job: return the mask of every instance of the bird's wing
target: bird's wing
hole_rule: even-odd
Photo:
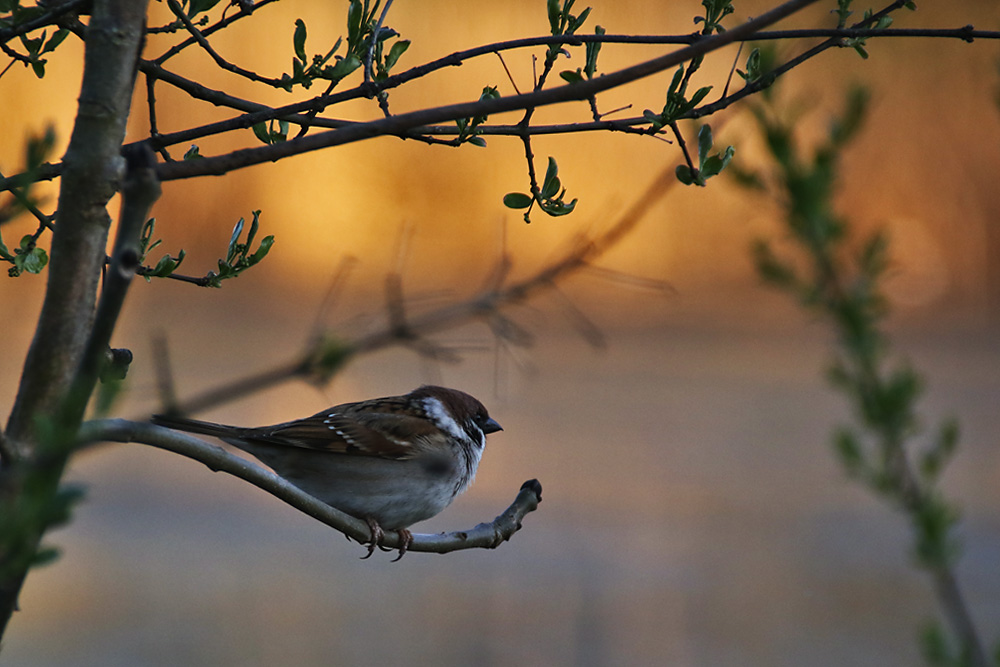
[[[392,402],[369,403],[362,404],[348,404],[331,408],[308,418],[274,426],[248,430],[242,437],[268,443],[338,453],[394,459],[406,459],[415,456],[429,439],[442,434],[427,418],[403,412]]]

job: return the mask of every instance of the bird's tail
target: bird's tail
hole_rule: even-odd
[[[236,436],[242,429],[232,426],[169,415],[152,415],[150,421],[154,424],[186,432],[207,435],[222,438]]]

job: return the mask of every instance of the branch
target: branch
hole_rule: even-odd
[[[311,517],[363,544],[372,538],[367,524],[334,508],[306,493],[282,478],[243,458],[193,436],[150,424],[119,419],[88,421],[81,426],[80,439],[84,444],[101,441],[137,442],[173,452],[200,462],[215,472],[224,472],[239,478],[265,491]],[[408,552],[446,553],[471,548],[496,548],[520,529],[524,516],[536,509],[541,501],[541,485],[534,479],[523,484],[513,503],[491,522],[480,524],[469,530],[435,534],[414,534]],[[387,550],[400,547],[399,534],[388,530],[382,544]]]
[[[49,25],[58,24],[61,17],[67,14],[75,13],[84,6],[90,4],[91,0],[67,0],[54,6],[51,10],[40,15],[35,18],[11,27],[0,28],[0,42],[6,42],[15,37]]]
[[[817,0],[792,0],[731,30],[701,40],[693,45],[663,56],[590,80],[524,94],[482,101],[469,102],[416,111],[349,126],[341,129],[305,136],[281,143],[240,150],[224,155],[197,160],[162,164],[158,171],[161,181],[209,175],[220,175],[233,170],[323,148],[350,143],[378,136],[400,134],[422,126],[475,115],[489,115],[572,101],[586,100],[596,94],[652,75],[724,46],[739,39],[743,39],[812,3]]]
[[[280,80],[261,76],[253,72],[237,66],[227,61],[218,54],[187,15],[177,0],[167,0],[168,7],[183,24],[187,30],[200,46],[214,61],[219,68],[255,82],[264,83],[274,87],[278,87],[282,84]]]
[[[575,35],[526,38],[495,43],[457,52],[365,86],[274,108],[211,89],[162,68],[162,62],[177,51],[172,50],[154,61],[142,60],[139,65],[141,71],[177,87],[197,99],[243,111],[243,115],[197,127],[152,137],[154,150],[229,131],[248,128],[258,123],[280,118],[294,124],[338,129],[348,125],[363,125],[345,120],[314,118],[314,113],[345,101],[370,96],[372,86],[383,92],[441,69],[460,65],[465,61],[482,55],[531,46],[561,44],[573,46],[589,43],[646,44],[692,44],[704,39],[699,35]],[[855,27],[838,29],[801,29],[781,31],[763,31],[734,37],[734,42],[792,39],[823,38],[828,40],[775,70],[772,74],[782,74],[828,48],[839,46],[842,39],[893,37],[953,38],[971,42],[975,39],[1000,39],[1000,32],[979,30],[968,25],[961,28],[947,29],[920,28],[906,29],[876,29]],[[630,127],[649,122],[640,118],[594,123],[536,126],[530,128],[530,135],[604,130],[640,132]],[[759,90],[763,86],[752,84],[733,94],[696,110],[690,116],[696,118],[714,113]],[[454,127],[418,126],[387,133],[392,136],[416,138],[420,135],[456,135]],[[519,135],[524,132],[515,125],[481,126],[480,134]],[[62,164],[43,164],[36,175],[35,181],[51,180],[61,175]],[[21,175],[0,179],[0,191],[9,190]],[[249,14],[239,13],[225,20],[226,24]],[[211,32],[207,29],[201,32],[206,36]],[[185,45],[196,43],[191,39]]]
[[[61,184],[57,220],[52,240],[48,282],[41,313],[24,366],[17,395],[5,435],[3,465],[0,471],[0,515],[4,523],[0,536],[0,636],[6,628],[28,569],[36,556],[43,533],[69,510],[69,499],[57,490],[73,439],[94,384],[87,387],[98,347],[102,360],[107,341],[100,345],[100,336],[110,333],[115,321],[95,322],[94,306],[110,221],[105,205],[118,188],[125,168],[121,152],[133,86],[136,60],[145,23],[146,2],[131,0],[96,0],[86,34],[84,72],[76,119],[64,162],[67,173]],[[123,202],[122,217],[131,208]]]

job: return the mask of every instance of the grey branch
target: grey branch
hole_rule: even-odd
[[[359,542],[367,542],[370,538],[369,528],[365,522],[348,515],[307,494],[275,474],[216,445],[209,444],[196,437],[150,424],[119,419],[85,421],[80,430],[80,443],[105,441],[122,442],[137,442],[173,452],[200,462],[213,471],[228,473],[258,487],[306,514]],[[439,534],[415,534],[407,551],[416,552],[444,553],[471,548],[496,548],[520,529],[524,516],[536,509],[541,501],[541,485],[534,479],[523,484],[513,503],[491,522],[479,524],[472,529]],[[395,549],[400,546],[398,533],[388,530],[382,542],[384,549]]]

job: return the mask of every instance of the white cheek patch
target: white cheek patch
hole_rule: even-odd
[[[468,435],[455,420],[444,407],[441,401],[434,397],[429,397],[424,399],[424,407],[426,412],[435,424],[452,436],[458,439],[466,439]]]

